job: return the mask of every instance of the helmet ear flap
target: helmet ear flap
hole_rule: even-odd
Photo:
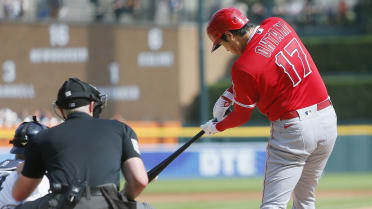
[[[91,100],[94,101],[93,113],[93,117],[98,118],[99,118],[99,116],[102,111],[106,106],[107,102],[107,95],[101,92],[95,87],[94,86],[89,84],[89,85],[91,89]]]
[[[100,93],[97,89],[98,94],[99,93],[97,97],[97,103],[96,101],[93,109],[93,117],[98,118],[99,118],[99,116],[102,111],[106,106],[107,102],[107,96],[108,95]]]

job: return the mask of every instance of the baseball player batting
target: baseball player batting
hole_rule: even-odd
[[[208,24],[207,31],[209,37],[213,43],[212,52],[222,45],[227,51],[240,56],[233,65],[231,73],[232,85],[221,96],[214,105],[213,116],[218,118],[218,122],[209,121],[200,127],[209,135],[242,125],[249,121],[252,111],[256,106],[271,122],[271,136],[268,142],[267,153],[261,209],[269,209],[286,208],[288,202],[293,194],[293,209],[315,209],[315,199],[314,192],[327,161],[332,151],[337,135],[337,120],[335,111],[332,105],[325,86],[316,66],[309,53],[292,27],[283,19],[275,17],[267,18],[258,26],[253,25],[240,11],[234,8],[225,8],[216,12]],[[230,105],[234,106],[233,111],[224,118],[224,112]]]

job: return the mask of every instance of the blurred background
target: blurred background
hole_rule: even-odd
[[[201,130],[197,127],[213,116],[211,112],[215,101],[230,84],[230,72],[232,64],[237,57],[221,49],[210,54],[211,43],[205,33],[206,24],[216,10],[233,5],[247,15],[251,22],[258,24],[267,17],[278,16],[283,18],[294,27],[312,56],[325,82],[338,116],[339,136],[333,153],[326,167],[326,174],[350,174],[354,180],[361,172],[372,182],[372,68],[372,1],[368,0],[176,0],[0,0],[0,159],[13,158],[9,153],[9,140],[13,137],[16,126],[35,115],[46,125],[55,126],[62,121],[53,113],[52,104],[62,83],[70,77],[77,77],[94,85],[109,95],[109,102],[102,116],[126,122],[137,132],[143,152],[142,156],[148,170]],[[224,132],[212,137],[203,137],[161,174],[160,180],[234,178],[262,178],[264,170],[267,140],[269,136],[269,121],[256,110],[250,122],[241,127]],[[365,195],[372,198],[372,185],[362,181],[363,188],[358,190],[366,191]],[[372,206],[372,202],[367,201],[364,206]],[[162,191],[148,189],[156,194]],[[167,208],[166,203],[159,208]]]

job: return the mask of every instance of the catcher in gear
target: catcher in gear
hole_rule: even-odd
[[[34,138],[40,131],[48,129],[45,125],[41,124],[37,121],[35,116],[33,116],[33,121],[29,122],[24,122],[17,127],[13,139],[9,142],[14,145],[10,151],[11,154],[15,154],[15,159],[9,159],[4,161],[0,163],[0,208],[9,208],[16,205],[23,203],[15,200],[12,195],[12,190],[13,186],[19,175],[19,173],[22,169],[25,158],[24,151],[25,153],[25,148]],[[26,198],[23,202],[34,200],[39,198],[47,194],[49,189],[49,182],[45,175],[38,187],[34,190],[30,196]]]

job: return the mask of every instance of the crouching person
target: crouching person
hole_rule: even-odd
[[[15,154],[15,159],[8,159],[0,163],[0,209],[14,207],[22,203],[14,199],[12,195],[12,189],[19,175],[19,173],[22,169],[25,158],[24,152],[26,147],[34,138],[39,132],[48,128],[37,121],[35,115],[32,122],[24,122],[19,125],[15,131],[13,139],[9,142],[14,145],[10,151],[11,154]],[[32,201],[41,197],[48,194],[49,186],[49,182],[46,176],[43,176],[41,182],[38,186],[24,201]]]

